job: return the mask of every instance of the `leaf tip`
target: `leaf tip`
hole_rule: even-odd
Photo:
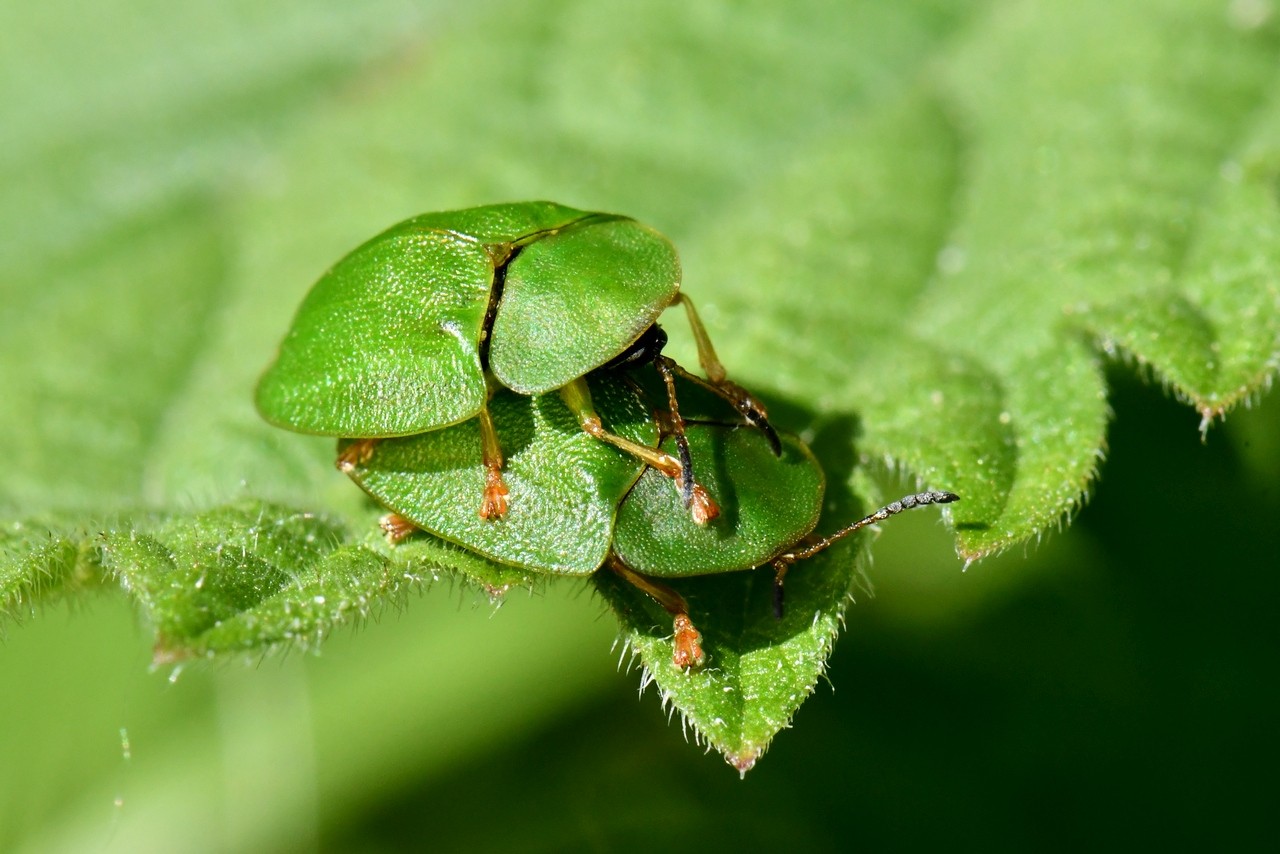
[[[190,650],[172,642],[168,637],[158,636],[152,651],[151,666],[154,671],[166,666],[182,664],[192,657]]]
[[[745,779],[746,773],[752,769],[763,752],[763,748],[753,746],[743,752],[737,753],[725,753],[726,761],[738,771],[741,779]]]

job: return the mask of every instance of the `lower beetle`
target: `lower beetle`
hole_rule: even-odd
[[[696,480],[675,395],[674,377],[692,379],[730,402],[746,420],[763,431],[775,452],[782,450],[761,403],[728,379],[691,302],[680,293],[680,265],[673,245],[658,232],[625,216],[579,210],[549,202],[522,202],[426,214],[399,223],[355,249],[321,277],[303,301],[275,359],[258,384],[255,403],[265,419],[288,430],[360,440],[344,444],[338,467],[349,471],[370,461],[380,440],[438,430],[474,420],[478,427],[475,445],[485,469],[478,516],[497,520],[507,513],[509,488],[504,478],[504,449],[488,402],[501,388],[532,397],[558,390],[580,429],[678,482],[683,503],[694,520],[703,524],[719,512],[714,500]],[[622,369],[645,362],[654,364],[667,387],[676,454],[642,445],[607,427],[595,408],[584,376],[601,367]],[[706,379],[694,377],[661,353],[667,337],[655,321],[664,310],[678,302],[685,307]]]
[[[697,525],[680,508],[662,473],[589,439],[577,430],[573,413],[560,395],[522,396],[499,390],[491,401],[492,416],[504,435],[516,439],[509,474],[526,499],[500,524],[484,524],[456,501],[456,495],[483,480],[483,469],[470,454],[478,427],[469,423],[408,437],[385,440],[376,457],[353,465],[348,474],[390,513],[382,524],[394,543],[420,528],[499,562],[535,572],[582,576],[605,566],[649,595],[671,614],[674,623],[673,660],[682,668],[699,666],[704,660],[698,633],[683,597],[662,579],[773,567],[776,614],[781,615],[783,581],[791,565],[814,555],[865,526],[914,507],[956,501],[954,493],[933,491],[910,495],[824,537],[810,539],[820,515],[825,487],[824,473],[806,445],[792,436],[781,437],[778,455],[764,434],[727,425],[690,421],[685,435],[710,489],[733,498],[731,509],[712,525]],[[630,441],[656,448],[661,437],[642,392],[623,377],[597,372],[587,379],[600,408]]]

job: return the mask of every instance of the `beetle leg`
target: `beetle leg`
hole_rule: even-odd
[[[680,292],[673,302],[683,304],[695,340],[700,364],[706,374],[706,379],[694,375],[673,363],[675,371],[682,377],[721,397],[734,407],[749,424],[763,432],[770,443],[775,456],[781,456],[781,442],[776,432],[768,420],[768,414],[763,404],[743,387],[727,379],[727,372],[719,360],[705,328],[691,300]]]
[[[361,438],[353,441],[339,452],[335,465],[340,471],[349,474],[357,468],[365,464],[372,458],[376,445],[381,440],[377,438]]]
[[[579,377],[560,389],[562,399],[577,418],[582,429],[594,438],[612,445],[622,451],[636,457],[649,466],[675,481],[683,483],[683,474],[689,467],[680,460],[660,450],[648,447],[607,431],[594,408],[586,381]],[[690,511],[693,521],[700,526],[719,516],[719,507],[704,487],[694,482],[686,506]],[[682,449],[681,456],[687,459],[688,452],[687,445]]]
[[[379,519],[379,526],[386,536],[389,542],[393,545],[400,543],[414,533],[422,529],[410,520],[396,513],[388,513]]]
[[[685,431],[685,423],[680,414],[675,386],[673,369],[676,363],[667,357],[659,355],[654,359],[654,365],[663,381],[667,391],[669,409],[666,418],[666,428],[675,439],[682,467],[680,485],[682,497],[687,508],[692,505],[694,488],[696,484],[692,467],[692,460]]]
[[[635,571],[614,554],[609,554],[608,567],[620,577],[652,598],[673,617],[673,664],[682,669],[701,667],[705,662],[705,654],[701,646],[701,635],[694,625],[688,613],[688,605],[684,598],[671,587]]]
[[[508,512],[507,497],[509,490],[502,478],[504,458],[490,412],[486,403],[479,412],[479,422],[482,444],[482,460],[485,470],[485,486],[479,516],[483,519],[500,519]]]
[[[780,620],[784,617],[785,596],[784,587],[785,576],[792,564],[786,560],[779,559],[774,561],[772,565],[775,575],[773,591],[773,610],[775,619]]]
[[[653,362],[662,378],[667,390],[669,410],[667,414],[667,425],[676,441],[681,464],[680,488],[682,497],[696,524],[704,524],[719,515],[719,508],[707,492],[695,479],[692,464],[692,459],[685,430],[685,422],[680,414],[674,381],[673,368],[679,368],[674,361],[660,354]]]

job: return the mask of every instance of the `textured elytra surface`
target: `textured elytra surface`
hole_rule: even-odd
[[[0,60],[10,64],[3,220],[5,333],[0,339],[0,421],[7,437],[3,601],[20,611],[58,592],[102,582],[103,538],[152,537],[165,524],[166,549],[136,550],[132,570],[159,583],[177,554],[194,567],[195,543],[238,542],[220,527],[205,540],[202,512],[244,502],[281,521],[308,514],[336,521],[339,542],[403,564],[411,574],[473,566],[474,556],[418,540],[388,554],[369,533],[374,514],[330,467],[331,442],[294,438],[259,423],[248,395],[306,289],[341,252],[407,215],[503,199],[548,198],[630,214],[672,236],[682,251],[687,282],[733,375],[770,400],[798,405],[791,429],[844,419],[855,449],[822,458],[833,485],[859,460],[891,464],[964,497],[953,510],[963,555],[983,555],[1058,528],[1093,484],[1107,426],[1106,362],[1113,352],[1190,402],[1188,429],[1266,388],[1277,356],[1275,20],[1242,4],[1154,0],[1138,3],[857,4],[834,16],[825,4],[709,8],[696,17],[676,3],[625,20],[587,2],[531,10],[512,3],[429,26],[405,12],[297,9],[262,31],[190,19],[179,9],[105,39],[50,9],[43,32]],[[836,622],[819,620],[807,642],[817,674]],[[167,27],[211,39],[208,51],[184,52]],[[200,619],[146,612],[151,623],[203,631]],[[226,647],[267,649],[284,631],[261,631]],[[718,713],[698,719],[698,693],[671,696],[695,720],[738,720]],[[661,642],[645,657],[668,688],[685,686],[665,672]],[[730,630],[712,661],[727,662],[745,634]],[[26,86],[28,67],[50,70],[48,90]],[[790,706],[760,707],[760,721],[786,721]],[[625,629],[637,642],[661,617],[632,622]],[[284,576],[244,557],[263,574],[262,595]],[[255,600],[239,593],[206,607],[217,610]],[[716,638],[718,607],[700,625]],[[717,583],[761,585],[750,573]],[[246,512],[242,533],[262,523]]]
[[[694,426],[687,432],[696,477],[720,505],[720,515],[710,524],[699,526],[682,510],[680,496],[653,469],[645,472],[620,508],[614,546],[618,556],[632,569],[654,576],[694,576],[758,567],[811,532],[822,510],[824,491],[823,473],[808,448],[790,437],[784,437],[783,456],[776,458],[762,432],[746,428]],[[668,438],[662,447],[674,454],[675,442]]]
[[[663,235],[630,219],[605,219],[583,222],[528,244],[510,264],[494,322],[489,356],[492,372],[506,385],[523,393],[546,393],[620,356],[659,316],[675,296],[680,282],[680,268],[675,249]]]

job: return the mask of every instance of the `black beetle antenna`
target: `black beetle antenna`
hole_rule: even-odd
[[[774,559],[775,583],[773,601],[775,617],[782,619],[784,603],[783,583],[788,570],[794,563],[810,558],[844,538],[866,526],[877,523],[907,510],[930,505],[951,503],[959,500],[959,495],[944,491],[927,491],[906,496],[883,507],[843,528],[800,549],[780,555]]]

